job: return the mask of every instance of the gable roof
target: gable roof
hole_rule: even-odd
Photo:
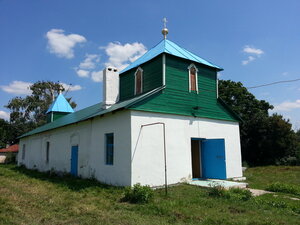
[[[212,67],[217,69],[218,70],[223,70],[222,68],[200,57],[181,47],[176,44],[170,40],[164,39],[154,47],[147,52],[119,73],[123,73],[144,63],[163,53],[167,53],[178,57],[186,59]]]
[[[97,116],[103,115],[107,113],[115,111],[120,109],[127,108],[154,95],[164,89],[164,85],[163,87],[159,87],[148,92],[130,99],[120,102],[117,103],[113,105],[109,108],[107,109],[103,109],[102,107],[102,103],[99,103],[91,106],[70,114],[64,116],[50,123],[48,123],[31,131],[26,133],[19,137],[20,138],[43,132],[61,127],[79,122],[90,119]]]
[[[66,112],[73,113],[74,111],[72,107],[71,107],[69,103],[62,94],[59,94],[49,108],[46,113],[53,112]]]

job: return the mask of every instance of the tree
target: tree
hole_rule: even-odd
[[[264,100],[259,100],[244,87],[242,83],[228,80],[221,80],[219,83],[219,94],[223,101],[232,108],[235,112],[239,114],[243,121],[240,126],[241,139],[242,155],[243,160],[252,165],[258,165],[275,164],[285,157],[295,156],[300,143],[297,140],[295,132],[292,130],[292,126],[289,121],[284,119],[281,115],[275,114],[269,117],[268,110],[273,109],[273,106]]]
[[[10,100],[8,104],[4,106],[10,110],[10,124],[15,133],[13,140],[13,144],[17,141],[17,137],[33,129],[46,123],[46,112],[50,106],[54,99],[60,92],[64,92],[65,88],[61,84],[57,82],[45,81],[39,81],[30,86],[32,94],[25,97],[16,97]],[[76,103],[70,100],[72,98],[67,98],[72,108],[76,108]]]

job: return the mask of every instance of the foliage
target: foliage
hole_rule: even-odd
[[[282,117],[281,115],[275,114],[269,116],[268,111],[274,107],[264,100],[259,100],[244,87],[242,83],[228,80],[221,80],[219,83],[219,94],[223,101],[228,105],[241,117],[243,121],[240,125],[242,156],[243,160],[247,162],[250,166],[257,165],[269,165],[288,162],[281,160],[283,158],[296,157],[294,164],[300,163],[300,139],[294,131],[290,122]]]
[[[11,99],[5,107],[10,110],[10,133],[9,144],[13,144],[17,142],[17,137],[24,133],[29,131],[33,129],[46,123],[46,112],[56,96],[61,92],[65,91],[64,87],[59,82],[43,81],[39,81],[29,86],[32,94],[25,97],[15,97]],[[66,100],[68,100],[73,108],[76,108],[76,103],[72,102],[70,97]]]
[[[285,184],[277,182],[269,185],[266,189],[266,190],[274,192],[279,192],[291,194],[296,195],[300,197],[300,187],[295,185]]]
[[[80,225],[97,224],[141,224],[145,225],[188,224],[267,224],[277,225],[282,224],[299,224],[299,201],[289,199],[279,193],[275,196],[268,194],[256,197],[246,201],[241,201],[234,198],[225,199],[225,198],[208,197],[208,189],[190,185],[177,185],[169,188],[167,197],[163,189],[155,189],[153,200],[146,204],[129,204],[119,201],[124,194],[124,188],[107,185],[91,180],[85,180],[68,176],[63,178],[45,173],[29,170],[11,165],[0,165],[0,188],[1,192],[0,203],[0,217],[1,225],[20,224],[45,224],[49,225],[64,224],[76,224]],[[298,177],[291,174],[298,170],[289,170],[291,176],[285,176],[285,173],[273,177],[271,176],[278,171],[285,171],[286,167],[278,166],[270,170],[260,166],[258,174],[264,173],[274,181],[299,183]]]
[[[230,199],[242,200],[244,201],[248,200],[252,198],[252,194],[249,190],[245,189],[237,188],[231,188],[227,190],[222,186],[220,185],[216,185],[209,188],[208,192],[209,196],[216,197],[218,197]]]
[[[138,183],[131,187],[126,187],[125,190],[125,195],[123,199],[125,201],[127,201],[133,203],[148,203],[153,197],[153,190],[148,186],[142,186],[142,185]]]

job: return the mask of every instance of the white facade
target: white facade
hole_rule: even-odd
[[[162,125],[154,125],[141,128],[142,125],[159,122],[165,123],[166,129],[167,172],[168,184],[172,184],[192,179],[191,148],[191,138],[220,138],[225,139],[226,170],[227,178],[242,177],[241,156],[239,126],[237,122],[224,121],[176,115],[128,110],[123,110],[90,119],[85,121],[26,137],[20,140],[20,153],[18,159],[19,164],[23,164],[28,168],[37,169],[41,171],[47,171],[51,170],[69,173],[71,165],[71,147],[75,145],[79,146],[78,165],[78,175],[84,178],[94,178],[105,183],[122,186],[132,185],[136,183],[153,186],[159,186],[164,184],[164,165],[163,132]],[[114,165],[106,165],[105,158],[105,137],[107,133],[114,133]],[[46,146],[47,140],[50,144],[49,155],[49,163],[46,162]],[[24,161],[22,158],[23,144],[26,144]]]

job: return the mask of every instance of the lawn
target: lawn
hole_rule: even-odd
[[[155,190],[154,198],[149,204],[132,204],[120,201],[123,197],[124,189],[107,185],[91,180],[85,180],[68,177],[60,177],[19,168],[14,165],[0,165],[0,224],[110,224],[219,224],[300,224],[300,201],[292,200],[282,194],[276,195],[270,194],[253,198],[246,200],[231,198],[213,197],[208,195],[208,189],[201,188],[184,184],[169,188],[169,194],[166,198],[163,190]],[[265,188],[265,183],[280,182],[288,182],[295,185],[300,185],[299,173],[300,167],[268,167],[250,168],[246,173],[249,178],[249,182],[252,187]]]

